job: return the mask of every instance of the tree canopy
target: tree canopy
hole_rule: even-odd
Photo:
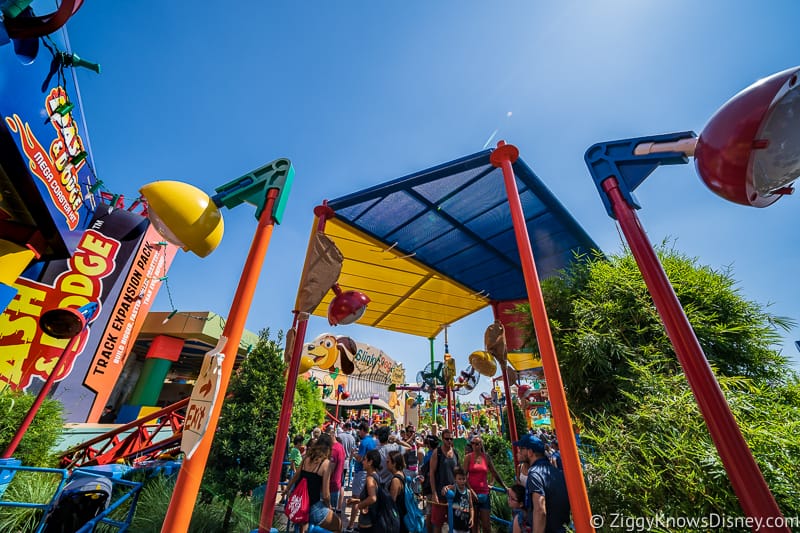
[[[665,374],[682,372],[671,344],[633,257],[629,252],[607,258],[599,255],[583,261],[576,261],[564,275],[543,280],[542,287],[570,408],[586,413],[615,411],[626,408],[626,397],[620,393],[636,391],[634,364],[647,364],[656,360]],[[741,376],[778,384],[784,380],[788,361],[772,347],[780,338],[777,329],[793,326],[789,319],[770,314],[765,306],[743,299],[729,268],[718,270],[698,265],[698,261],[663,245],[659,249],[659,256],[692,325],[708,360],[719,376]],[[532,345],[536,345],[530,321],[527,325]]]
[[[259,332],[259,340],[232,378],[228,388],[228,396],[223,406],[219,423],[210,452],[202,487],[206,492],[227,502],[228,506],[224,523],[227,528],[235,499],[239,495],[245,495],[266,481],[270,473],[270,467],[280,411],[285,393],[285,367],[280,333],[277,340],[271,340],[268,328]],[[300,416],[305,423],[318,425],[324,417],[324,408],[317,392],[304,380],[299,380],[293,404],[292,420]],[[284,434],[276,438],[287,438]],[[280,473],[280,466],[275,472]]]
[[[742,514],[726,473],[714,446],[661,321],[632,255],[626,251],[610,257],[596,256],[575,262],[561,277],[544,280],[542,286],[570,410],[583,427],[585,470],[593,513],[623,513],[628,516],[701,516],[710,513],[737,517]],[[663,244],[658,250],[659,257],[746,439],[785,517],[800,515],[800,495],[797,491],[796,473],[800,471],[800,387],[797,376],[774,345],[780,338],[778,329],[791,327],[793,321],[768,313],[768,306],[744,299],[729,268],[717,270],[707,267]],[[533,325],[529,322],[525,325],[533,340]]]

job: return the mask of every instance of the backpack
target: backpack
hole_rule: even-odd
[[[284,508],[284,513],[291,522],[297,524],[303,524],[309,522],[309,513],[310,505],[306,478],[302,477],[290,494]]]
[[[382,533],[399,533],[400,529],[400,519],[398,510],[396,505],[390,494],[375,475],[374,478],[376,482],[376,501],[374,505],[370,506],[374,511],[373,521],[373,529]]]
[[[430,459],[434,450],[430,450],[432,451],[427,452],[423,459],[423,462],[418,471],[418,475],[422,478],[421,489],[422,495],[430,495],[432,491],[430,481]]]
[[[423,515],[418,506],[416,498],[414,494],[411,477],[406,476],[404,487],[404,497],[406,510],[406,514],[403,518],[406,527],[410,533],[422,533],[425,529],[425,520]]]

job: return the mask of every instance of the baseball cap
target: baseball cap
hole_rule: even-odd
[[[545,450],[543,442],[538,438],[528,434],[526,434],[519,440],[512,444],[516,447],[530,449],[538,453],[542,453],[543,454]]]

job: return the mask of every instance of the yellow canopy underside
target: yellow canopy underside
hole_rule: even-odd
[[[339,281],[342,290],[358,290],[366,294],[371,300],[366,312],[357,323],[364,325],[430,338],[434,338],[447,325],[489,305],[489,300],[424,265],[416,260],[390,248],[391,244],[387,245],[334,218],[326,221],[325,232],[335,243],[345,257]],[[329,291],[312,314],[319,316],[327,316],[327,309],[334,295],[333,291]],[[316,219],[313,228],[318,228]]]
[[[520,371],[541,367],[542,365],[540,357],[534,353],[528,352],[509,352],[507,355],[509,363],[515,370]]]

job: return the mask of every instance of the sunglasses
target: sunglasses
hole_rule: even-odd
[[[451,437],[443,437],[442,440],[448,441],[452,441],[454,439]]]

